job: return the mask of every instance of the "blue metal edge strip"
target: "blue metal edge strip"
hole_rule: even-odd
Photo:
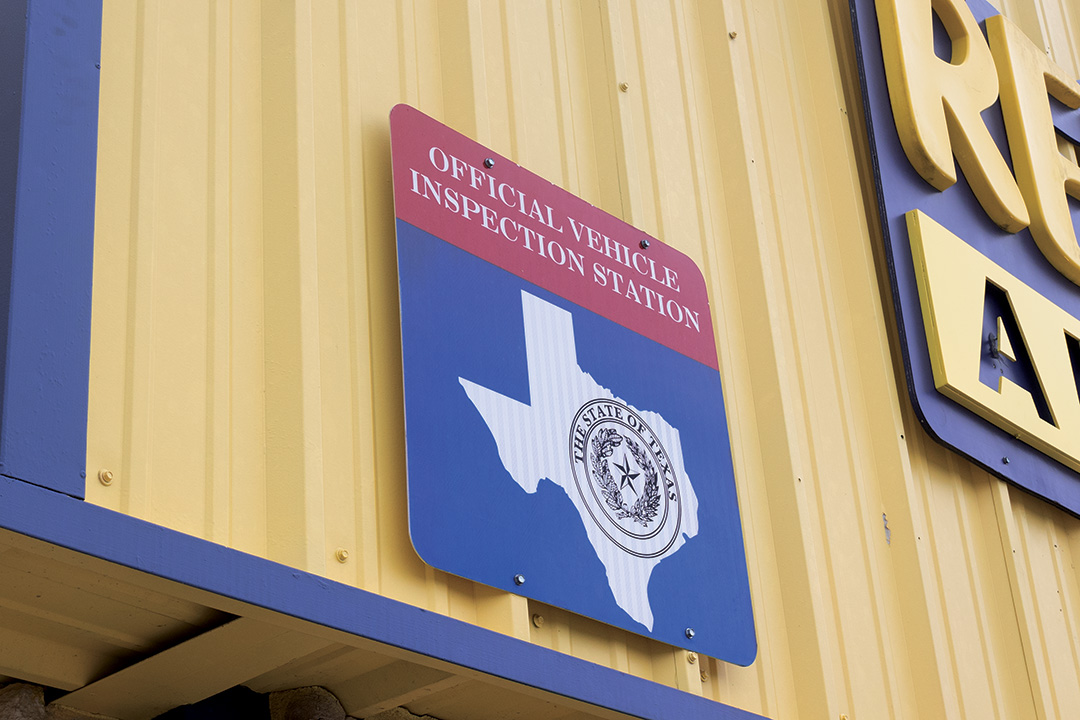
[[[618,712],[649,719],[765,720],[762,716],[550,650],[546,648],[172,530],[27,483],[0,477],[0,527],[5,529],[159,577],[487,674]]]
[[[11,12],[25,11],[19,23],[26,29],[20,97],[0,100],[20,104],[13,222],[0,230],[0,275],[0,339],[3,382],[0,397],[0,473],[77,496],[83,497],[88,383],[102,9],[101,0],[31,0],[27,3],[9,3],[4,19],[11,20]]]
[[[20,127],[22,115],[23,82],[28,0],[9,0],[0,4],[0,408],[3,408],[3,358],[6,354],[6,343],[8,324],[7,302],[10,296],[12,250],[14,243],[15,211],[18,181]]]

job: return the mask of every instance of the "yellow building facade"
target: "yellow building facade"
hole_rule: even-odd
[[[1075,515],[1014,486],[930,437],[911,406],[890,290],[850,7],[841,0],[286,0],[195,2],[105,0],[102,9],[84,504],[468,624],[638,679],[662,709],[611,706],[549,678],[537,683],[388,644],[209,585],[200,587],[6,523],[0,545],[0,677],[60,689],[59,703],[116,717],[149,717],[240,684],[262,693],[310,684],[326,687],[358,718],[397,706],[439,718],[667,716],[661,707],[675,693],[702,697],[719,717],[870,719],[1068,718],[1080,715],[1080,523]],[[409,537],[389,112],[407,103],[691,257],[704,273],[711,301],[758,641],[757,659],[740,668],[430,568],[413,551]],[[1080,77],[1080,6],[1071,0],[994,0],[993,5],[1073,78]],[[131,703],[132,688],[201,662],[210,677],[153,686],[149,702]],[[377,685],[407,688],[377,697]]]

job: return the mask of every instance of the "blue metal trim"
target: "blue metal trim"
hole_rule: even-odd
[[[597,665],[526,642],[178,532],[22,482],[0,477],[0,527],[173,581],[480,672],[626,714],[656,720],[695,718],[702,720],[764,720],[761,716]]]
[[[10,295],[12,250],[14,236],[20,141],[20,127],[22,116],[23,78],[27,17],[27,0],[0,3],[0,408],[3,408],[4,384],[2,375],[3,359],[6,355],[8,321],[7,302]]]
[[[25,47],[21,63],[21,95],[0,97],[6,119],[14,102],[19,106],[18,126],[1,128],[18,136],[17,158],[0,149],[0,176],[14,179],[14,187],[0,179],[0,205],[13,210],[13,219],[0,225],[0,396],[0,473],[83,497],[88,383],[99,76],[102,7],[100,0],[31,0],[5,4],[2,20],[24,28]],[[2,84],[6,91],[15,83],[7,77]]]

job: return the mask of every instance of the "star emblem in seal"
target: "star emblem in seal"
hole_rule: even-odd
[[[608,539],[625,552],[645,558],[662,556],[675,543],[682,521],[680,488],[667,452],[659,438],[639,413],[618,400],[600,398],[587,402],[577,410],[570,433],[570,457],[575,485],[588,515]]]
[[[629,486],[636,496],[639,493],[633,484],[633,480],[640,476],[640,473],[632,473],[629,460],[624,453],[622,464],[614,463],[614,467],[618,468],[622,475],[620,482],[620,490]]]

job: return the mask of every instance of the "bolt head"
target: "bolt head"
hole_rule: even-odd
[[[734,40],[737,36],[737,31],[733,31],[735,30],[729,32],[729,37]]]
[[[485,168],[489,169],[493,167],[495,163],[494,159],[492,158],[486,158],[483,163]]]
[[[650,243],[648,239],[642,239],[639,244],[639,246],[643,249],[647,249],[650,245]]]
[[[518,586],[522,586],[525,582],[525,578],[523,574],[516,574],[514,577],[514,583]]]
[[[695,632],[693,628],[688,627],[685,631],[685,636],[689,639],[693,639],[696,633]]]
[[[619,89],[623,92],[627,92],[629,88],[629,83],[624,81],[619,84]]]
[[[107,486],[112,484],[114,477],[113,472],[107,469],[101,469],[98,474],[99,480],[102,484]]]
[[[710,676],[708,672],[704,670],[702,670],[700,674],[700,678],[702,682],[706,682],[708,681]]]
[[[541,628],[545,622],[545,618],[541,615],[537,613],[532,615],[532,624],[537,628]]]
[[[336,559],[341,563],[345,563],[348,559],[350,554],[346,549],[342,548],[338,548],[335,553]]]
[[[687,661],[692,664],[696,663],[698,659],[697,653],[693,651],[689,651],[687,654]]]
[[[1003,457],[1002,459],[1002,463],[1007,465],[1008,463],[1009,465],[1010,461],[1009,457]]]

